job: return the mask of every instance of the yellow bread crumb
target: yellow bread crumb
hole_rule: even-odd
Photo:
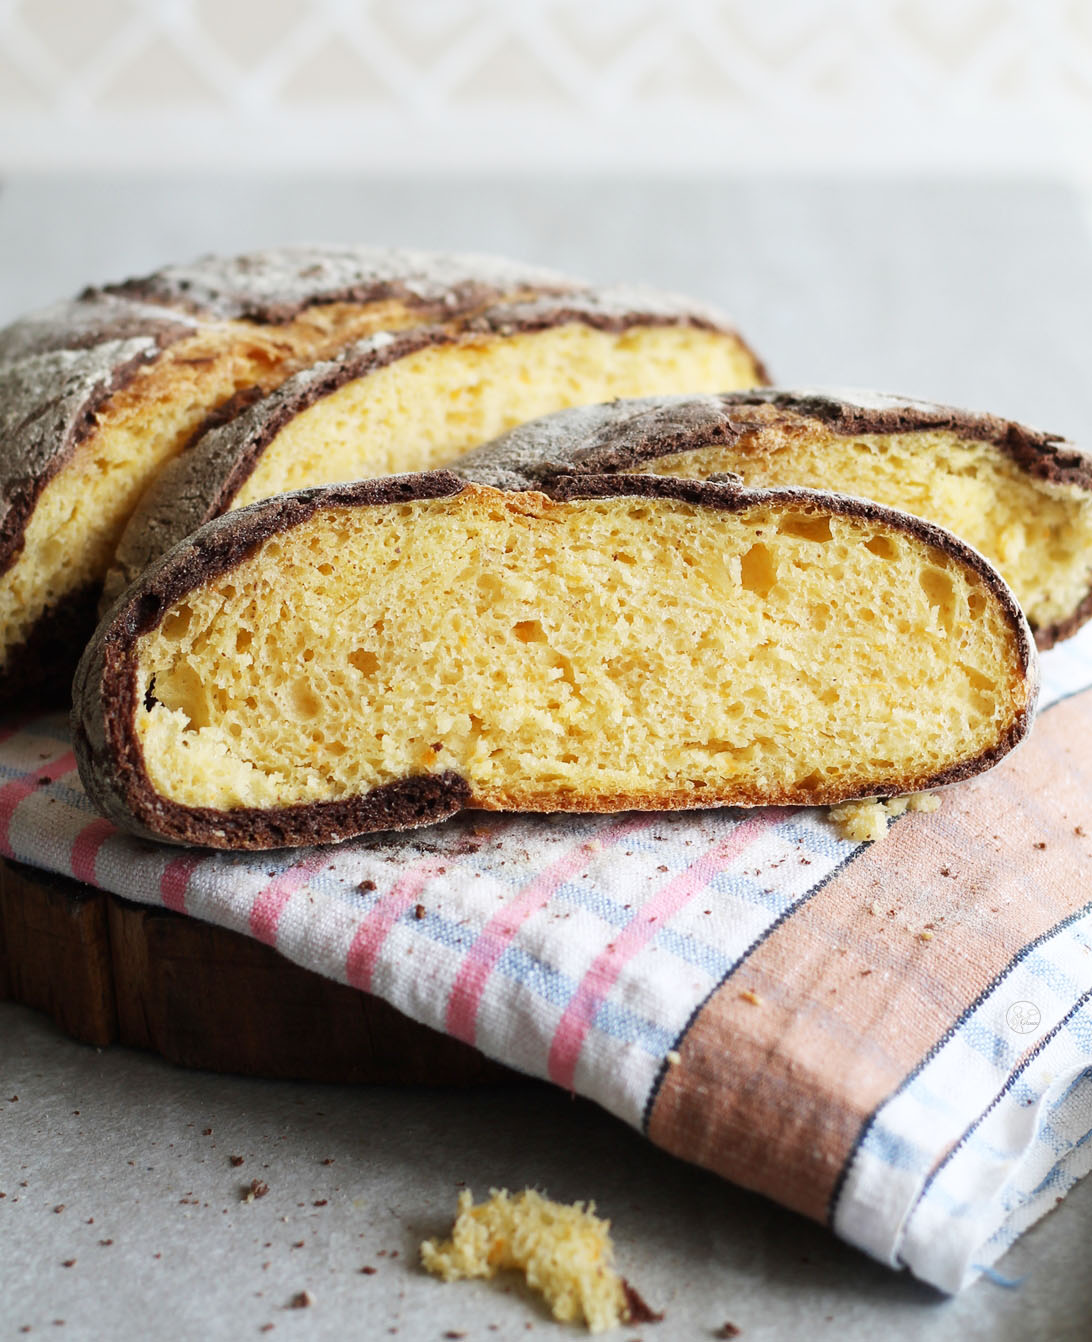
[[[923,792],[882,802],[875,799],[862,799],[831,808],[827,817],[840,828],[842,837],[857,842],[877,842],[886,837],[888,830],[888,820],[907,812],[931,812],[939,809],[940,799],[935,794]]]
[[[744,1001],[751,1005],[756,1006],[762,1005],[762,1000],[757,993],[750,989],[740,991],[739,997]]]
[[[673,1067],[680,1064],[682,1060],[681,1055],[677,1050],[671,1050],[666,1053],[665,1058],[668,1065]]]
[[[429,1239],[420,1244],[421,1259],[426,1270],[448,1282],[463,1278],[490,1278],[502,1269],[522,1270],[530,1287],[541,1293],[559,1322],[584,1321],[592,1332],[603,1332],[627,1320],[629,1314],[625,1284],[611,1265],[613,1247],[609,1234],[610,1222],[594,1216],[594,1203],[559,1204],[529,1188],[513,1197],[505,1190],[492,1190],[489,1200],[475,1207],[470,1190],[461,1191],[451,1238],[441,1244]]]

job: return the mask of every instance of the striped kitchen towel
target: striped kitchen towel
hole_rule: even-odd
[[[9,722],[0,733],[0,851],[12,858],[253,935],[306,967],[386,998],[400,1010],[511,1065],[592,1098],[669,1150],[829,1224],[845,1240],[950,1292],[968,1284],[1092,1167],[1092,630],[1044,657],[1045,705],[1029,742],[988,775],[946,791],[940,812],[898,817],[884,843],[866,847],[841,839],[821,812],[804,809],[728,810],[598,817],[466,815],[426,830],[315,849],[245,856],[175,848],[125,837],[93,813],[79,784],[63,716]]]

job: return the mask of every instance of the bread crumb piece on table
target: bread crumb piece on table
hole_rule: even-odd
[[[613,1247],[609,1234],[610,1222],[594,1215],[594,1203],[559,1204],[530,1189],[513,1196],[505,1190],[492,1190],[489,1200],[475,1207],[470,1190],[461,1191],[451,1238],[442,1243],[430,1239],[421,1244],[421,1259],[425,1269],[447,1281],[465,1278],[488,1278],[507,1268],[523,1271],[530,1287],[541,1293],[559,1322],[584,1321],[592,1332],[603,1332],[624,1322],[636,1322],[632,1300],[639,1299],[612,1267]]]
[[[746,989],[739,993],[740,999],[754,1006],[762,1006],[762,1000],[757,993],[750,989]]]
[[[934,793],[923,792],[884,801],[868,798],[850,802],[828,809],[828,819],[841,829],[841,837],[857,842],[877,842],[886,837],[888,830],[888,820],[907,812],[931,812],[939,809],[940,799]]]
[[[676,1050],[672,1049],[665,1054],[665,1060],[668,1066],[673,1067],[679,1065],[682,1061],[680,1053]]]

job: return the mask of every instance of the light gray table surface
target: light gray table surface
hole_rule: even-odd
[[[868,1260],[817,1226],[666,1155],[596,1108],[538,1083],[465,1091],[285,1084],[185,1072],[136,1051],[79,1047],[30,1010],[0,1003],[0,1290],[0,1337],[107,1339],[247,1337],[351,1338],[574,1336],[513,1282],[439,1285],[415,1265],[418,1240],[446,1229],[459,1187],[538,1186],[563,1199],[592,1198],[613,1219],[620,1266],[667,1319],[616,1335],[653,1342],[706,1337],[730,1319],[748,1342],[769,1339],[1069,1340],[1092,1338],[1092,1180],[1023,1238],[999,1266],[1021,1284],[1008,1288],[984,1280],[953,1300]],[[27,179],[0,182],[0,322],[99,279],[117,278],[202,251],[322,238],[507,252],[607,280],[642,279],[725,304],[784,384],[869,386],[987,408],[1092,442],[1092,250],[1080,201],[1062,186],[995,182],[639,181],[185,180]],[[246,1205],[237,1191],[252,1176],[268,1182],[268,1196]],[[312,1307],[287,1310],[290,1296],[309,1289]]]

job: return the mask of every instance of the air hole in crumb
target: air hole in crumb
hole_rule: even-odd
[[[377,670],[379,663],[378,656],[372,651],[365,649],[358,649],[348,655],[347,661],[357,670],[364,675],[371,675]]]
[[[822,543],[830,540],[832,535],[829,517],[804,514],[789,514],[780,520],[777,529],[779,533],[810,541]]]
[[[886,560],[895,560],[898,556],[898,547],[888,536],[876,535],[866,542],[866,548],[875,555]]]
[[[979,670],[964,663],[959,664],[973,689],[981,691],[988,691],[994,689],[995,683],[993,679]]]
[[[937,609],[939,617],[945,628],[950,631],[954,617],[955,595],[951,576],[943,570],[927,566],[920,575],[919,582],[931,606]]]
[[[513,627],[513,632],[517,640],[523,643],[544,643],[548,641],[545,633],[539,621],[535,620],[518,621]]]
[[[740,559],[741,583],[744,588],[764,598],[777,582],[777,568],[776,563],[766,544],[756,543]]]
[[[294,683],[291,694],[293,706],[298,716],[304,718],[316,718],[321,710],[321,700],[307,681],[300,680]]]
[[[193,613],[190,605],[184,604],[165,617],[161,627],[163,637],[169,640],[176,641],[184,637],[189,627]]]

